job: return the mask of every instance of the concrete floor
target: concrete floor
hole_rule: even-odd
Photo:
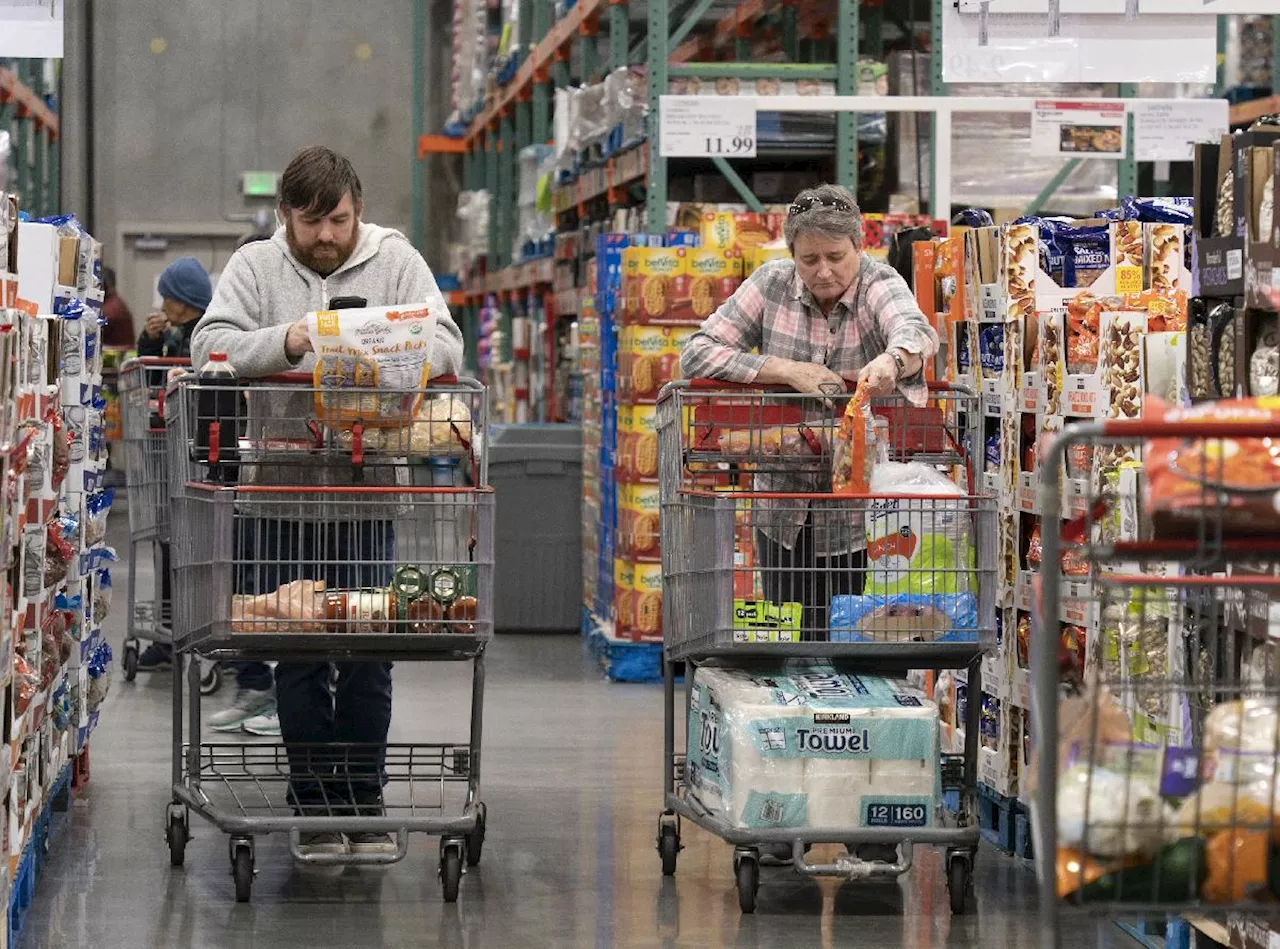
[[[435,875],[436,842],[415,837],[407,861],[387,869],[294,870],[284,838],[260,838],[252,903],[235,904],[225,837],[196,818],[184,869],[170,869],[163,831],[170,758],[168,673],[141,676],[132,686],[117,678],[92,743],[92,782],[74,804],[71,826],[56,839],[20,944],[21,949],[297,946],[588,947],[788,947],[1029,947],[1038,945],[1032,874],[985,848],[981,855],[976,903],[967,917],[952,919],[938,859],[932,851],[917,850],[917,866],[904,882],[880,887],[803,881],[787,870],[765,870],[756,916],[739,914],[728,846],[687,825],[676,878],[663,880],[654,844],[661,775],[661,687],[613,685],[603,681],[574,636],[507,636],[491,646],[485,740],[485,794],[490,819],[483,863],[464,879],[459,904],[444,905]],[[395,672],[396,703],[392,741],[464,739],[469,683],[464,667],[401,664]],[[1063,946],[1135,945],[1113,928],[1084,923],[1071,927]],[[118,597],[111,642],[122,640],[124,604]],[[230,687],[205,703],[212,710],[226,700]]]

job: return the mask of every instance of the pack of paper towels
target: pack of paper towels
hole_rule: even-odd
[[[939,709],[925,694],[901,680],[838,673],[828,662],[792,661],[768,673],[707,666],[697,668],[691,689],[685,778],[690,792],[707,810],[742,828],[793,828],[932,827],[941,795],[939,761]]]

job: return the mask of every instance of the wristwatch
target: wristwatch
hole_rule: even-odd
[[[896,349],[891,349],[887,351],[897,366],[897,377],[900,381],[907,373],[907,367],[904,359],[900,352]]]

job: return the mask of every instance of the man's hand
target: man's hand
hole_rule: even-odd
[[[888,395],[895,391],[898,381],[898,365],[890,354],[884,353],[864,366],[858,376],[857,385],[858,392],[869,398]]]
[[[168,323],[167,319],[163,312],[153,312],[147,318],[144,327],[144,334],[151,339],[159,339],[166,330]]]
[[[313,348],[307,326],[307,321],[304,317],[290,326],[285,341],[286,356],[295,363],[307,353],[312,352]]]

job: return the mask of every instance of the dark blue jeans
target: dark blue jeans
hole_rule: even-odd
[[[392,693],[391,662],[338,662],[336,695],[330,692],[330,663],[280,661],[275,671],[279,717],[290,765],[290,801],[301,814],[380,813],[386,741],[391,719]],[[394,534],[390,521],[377,520],[319,523],[266,518],[244,518],[237,532],[237,593],[266,594],[296,579],[322,580],[329,590],[384,587],[391,581]]]

